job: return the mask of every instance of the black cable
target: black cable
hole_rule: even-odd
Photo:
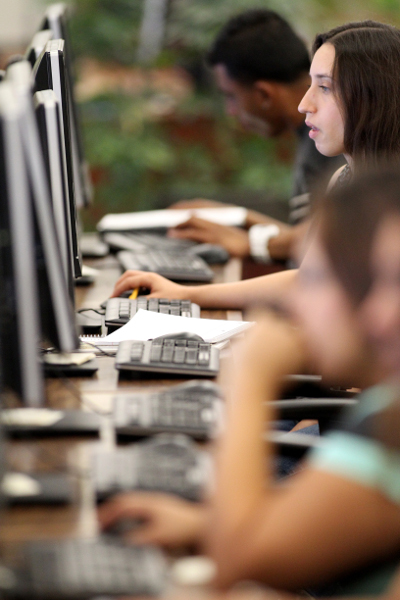
[[[97,345],[91,342],[89,342],[86,340],[82,343],[90,345],[91,346],[99,351],[102,355],[110,357],[115,358],[115,353],[110,353],[105,351],[104,349]],[[85,337],[84,335],[83,337]]]
[[[100,316],[104,316],[105,315],[105,311],[103,310],[91,308],[82,308],[80,309],[75,312],[80,313],[91,311],[96,313],[100,315]]]

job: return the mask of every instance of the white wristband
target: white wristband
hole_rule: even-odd
[[[268,249],[268,244],[269,240],[275,237],[279,234],[280,230],[278,226],[274,224],[266,225],[260,224],[256,224],[249,229],[249,237],[250,251],[251,255],[255,261],[267,264],[271,262],[271,258]]]

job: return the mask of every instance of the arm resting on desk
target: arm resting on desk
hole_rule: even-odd
[[[145,287],[150,289],[149,297],[183,299],[188,299],[204,308],[242,309],[255,304],[261,305],[269,300],[274,301],[286,296],[296,278],[297,270],[290,270],[232,283],[214,284],[195,286],[183,286],[174,283],[156,274],[138,271],[126,271],[117,282],[114,288],[112,296],[118,296],[126,290],[139,287]]]

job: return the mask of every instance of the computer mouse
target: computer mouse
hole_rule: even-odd
[[[214,244],[205,243],[203,244],[198,244],[187,251],[192,255],[198,256],[203,259],[206,263],[211,264],[224,264],[229,260],[230,256],[227,250],[221,246]]]
[[[172,339],[192,341],[200,342],[204,342],[205,340],[200,336],[194,333],[184,331],[184,332],[175,333],[162,335],[157,337],[153,339],[153,341]]]

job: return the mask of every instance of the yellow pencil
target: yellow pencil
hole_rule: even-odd
[[[133,299],[133,300],[137,298],[139,292],[139,288],[135,288],[132,292],[130,296],[129,295],[129,299]]]

